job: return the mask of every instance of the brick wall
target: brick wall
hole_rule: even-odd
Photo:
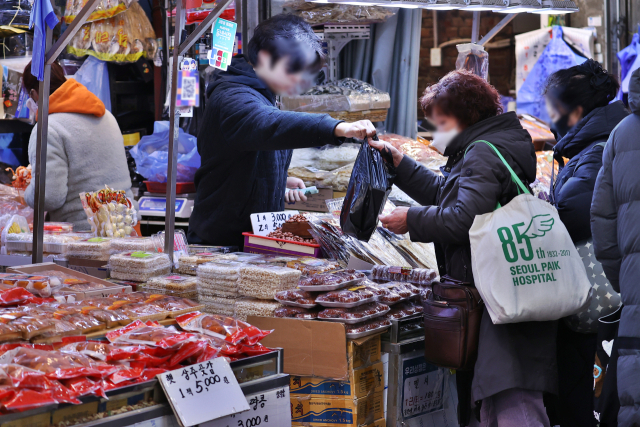
[[[454,70],[457,56],[457,50],[454,44],[442,48],[442,67],[430,67],[430,50],[434,45],[432,10],[423,10],[420,58],[418,85],[419,97],[428,85],[435,83],[448,72]],[[498,90],[502,95],[509,95],[509,89],[515,89],[513,78],[515,66],[515,50],[513,45],[505,48],[489,49],[489,80]],[[438,12],[438,44],[451,40],[471,37],[472,25],[472,12],[454,10]],[[504,14],[488,12],[482,12],[480,19],[480,38],[484,35],[503,18]],[[513,26],[509,24],[493,38],[492,42],[513,37]],[[418,118],[423,116],[419,107]]]

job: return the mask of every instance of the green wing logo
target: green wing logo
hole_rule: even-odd
[[[546,214],[542,215],[537,215],[532,218],[530,223],[524,234],[531,239],[538,237],[543,237],[547,232],[551,231],[554,224],[554,218],[552,218],[550,214]]]

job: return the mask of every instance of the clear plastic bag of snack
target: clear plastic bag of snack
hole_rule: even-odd
[[[376,301],[376,294],[364,286],[356,286],[346,289],[326,292],[315,299],[317,303],[325,307],[340,307],[349,308],[358,306]]]
[[[281,307],[275,310],[274,317],[283,318],[293,318],[309,320],[317,319],[319,310],[317,309],[309,309],[300,307],[284,306],[286,307]]]
[[[121,238],[114,238],[111,242],[111,247],[114,252],[151,252],[149,253],[157,252],[154,239],[150,237],[125,237]],[[116,214],[116,222],[124,222],[126,218],[121,214]]]
[[[28,340],[43,333],[53,331],[55,328],[55,320],[37,316],[26,315],[16,319],[11,322],[11,326],[17,327],[22,334],[23,339]]]
[[[60,382],[74,394],[79,397],[83,396],[92,395],[103,398],[107,398],[106,394],[102,386],[102,381],[94,381],[88,378],[80,377],[70,379],[60,380]]]
[[[192,309],[198,306],[198,303],[188,299],[180,298],[175,297],[167,295],[163,295],[153,294],[149,299],[145,301],[145,304],[152,304],[157,307],[164,311],[169,311],[167,312]]]
[[[113,373],[117,368],[102,362],[94,360],[88,356],[77,353],[63,353],[32,348],[20,347],[5,353],[3,358],[11,363],[39,371],[44,373],[47,378],[52,379],[65,379],[85,376],[102,377]]]
[[[281,290],[294,289],[297,285],[302,272],[290,268],[267,265],[247,265],[240,268],[240,277],[238,283],[238,288],[241,294],[245,296],[262,299],[273,299],[276,293]]]
[[[147,281],[147,284],[151,287],[183,292],[197,289],[197,282],[195,278],[191,276],[172,274],[162,276],[154,277]]]
[[[86,333],[104,329],[106,328],[106,324],[100,321],[94,317],[89,315],[85,315],[80,313],[70,313],[66,311],[62,310],[55,314],[56,318],[69,322],[75,325],[84,333]]]
[[[338,261],[308,257],[301,257],[293,261],[287,262],[287,267],[300,270],[304,275],[309,275],[325,273],[338,270],[342,267]]]
[[[194,332],[198,332],[206,335],[225,340],[235,345],[247,337],[242,331],[242,329],[237,320],[231,317],[195,312],[176,317],[178,323],[183,329]]]
[[[132,252],[115,254],[111,256],[109,264],[111,268],[119,271],[146,272],[161,268],[171,267],[171,262],[169,258],[166,254],[137,251],[138,252]]]
[[[164,327],[155,322],[146,322],[136,321],[124,327],[119,330],[113,331],[106,334],[107,339],[113,343],[122,343],[147,345],[166,349],[171,348],[185,342],[193,341],[197,338],[192,334],[178,331],[175,327]]]
[[[117,191],[105,186],[105,189],[90,193],[80,193],[80,198],[92,232],[96,233],[98,237],[115,237],[138,236],[134,228],[137,223],[137,213],[131,201],[122,190]],[[94,49],[98,49],[95,55],[99,57],[101,50],[119,50],[128,44],[125,34],[113,26],[118,22],[120,26],[124,26],[124,19],[111,18],[91,24],[91,38]],[[78,56],[82,56],[92,51],[85,51]],[[73,47],[69,45],[69,50],[75,54]],[[102,55],[112,55],[109,53],[103,53]]]
[[[132,1],[133,0],[100,0],[97,6],[87,19],[88,22],[109,18],[127,10]],[[81,11],[83,7],[87,4],[88,0],[67,0],[65,9],[64,20],[66,24],[70,24]]]
[[[277,292],[274,299],[284,305],[303,308],[312,308],[316,306],[316,301],[317,293],[314,293],[298,289],[294,289]]]
[[[382,316],[389,312],[390,308],[389,306],[381,303],[371,303],[352,308],[326,308],[318,313],[318,319],[337,321],[347,323],[356,323]]]

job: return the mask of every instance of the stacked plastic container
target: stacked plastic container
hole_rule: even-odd
[[[163,254],[138,251],[112,255],[109,260],[110,274],[112,279],[140,282],[145,282],[154,277],[170,274],[172,265],[169,255]]]
[[[68,243],[66,249],[66,256],[73,257],[97,260],[108,261],[112,252],[111,245],[111,239],[107,238],[96,237]]]

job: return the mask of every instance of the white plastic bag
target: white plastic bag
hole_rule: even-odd
[[[548,203],[531,195],[495,147],[488,142],[510,171],[512,178],[526,194],[519,195],[504,207],[500,207],[493,212],[476,217],[469,233],[471,245],[472,265],[475,284],[485,303],[494,324],[556,320],[576,313],[584,309],[590,302],[591,287],[581,258],[555,208]]]

